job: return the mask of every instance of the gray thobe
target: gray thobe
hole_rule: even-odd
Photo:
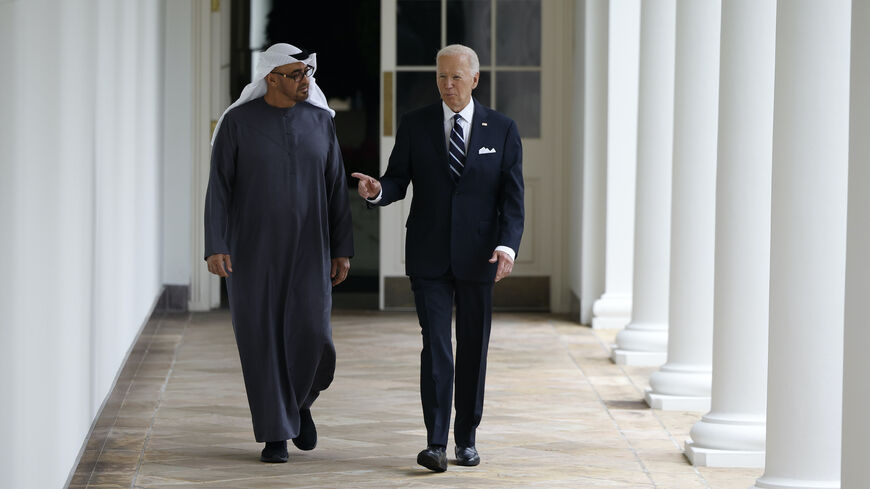
[[[329,321],[331,306],[331,258],[353,256],[352,224],[343,164],[331,114],[304,101],[288,109],[272,107],[259,97],[226,113],[213,147],[205,213],[205,257],[219,253],[230,254],[233,270],[227,281],[229,303],[257,442],[287,440],[299,436],[299,409],[308,407],[332,381],[336,362]]]

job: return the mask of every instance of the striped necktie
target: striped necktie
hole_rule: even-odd
[[[453,127],[451,131],[449,149],[448,165],[454,180],[458,181],[463,171],[466,159],[465,152],[465,139],[462,128],[459,123],[461,116],[456,113],[453,118],[454,120]]]

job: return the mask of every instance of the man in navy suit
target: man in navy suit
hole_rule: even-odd
[[[454,362],[451,341],[451,320],[454,304],[456,308],[455,417],[454,432],[456,464],[473,467],[481,461],[475,446],[475,433],[482,417],[487,350],[491,325],[493,284],[511,273],[523,230],[524,216],[521,138],[513,120],[480,104],[470,96],[479,79],[479,62],[476,53],[464,45],[450,45],[437,52],[437,84],[442,101],[408,113],[402,119],[386,173],[379,180],[356,172],[359,194],[372,205],[384,206],[404,198],[410,182],[415,186],[406,233],[406,272],[410,277],[423,338],[421,358],[420,387],[428,447],[418,454],[417,463],[439,473],[447,469],[446,453],[454,383]]]

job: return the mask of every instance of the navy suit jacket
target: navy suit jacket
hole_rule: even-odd
[[[381,177],[382,197],[377,205],[385,206],[405,197],[408,184],[413,183],[414,189],[406,236],[406,274],[413,277],[434,278],[443,276],[450,270],[456,279],[483,282],[494,281],[497,265],[488,263],[497,245],[508,246],[518,253],[524,224],[524,214],[521,140],[515,123],[507,117],[482,105],[475,99],[471,133],[464,170],[457,184],[451,177],[445,140],[444,119],[441,101],[406,114],[401,121],[386,173]],[[492,153],[479,154],[480,148],[495,149]]]

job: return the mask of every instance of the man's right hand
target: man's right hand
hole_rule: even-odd
[[[209,272],[222,277],[227,277],[233,271],[230,256],[229,254],[215,254],[210,256],[206,259]]]
[[[351,176],[358,179],[358,192],[360,196],[366,199],[374,199],[381,193],[381,184],[377,179],[361,173],[356,172],[351,174]]]

